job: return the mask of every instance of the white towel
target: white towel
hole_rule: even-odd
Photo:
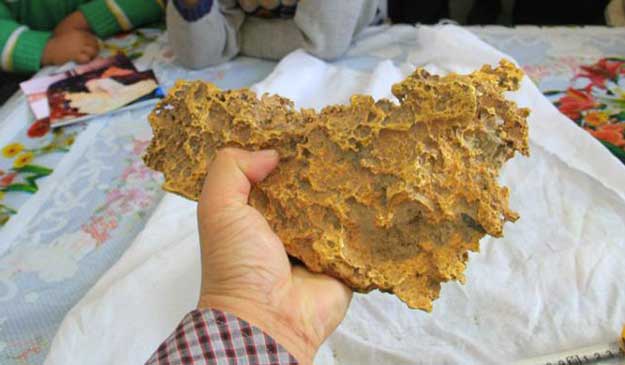
[[[550,352],[615,339],[625,318],[625,169],[606,149],[556,110],[527,78],[519,91],[509,97],[532,109],[530,120],[531,158],[518,156],[505,167],[500,180],[511,189],[511,207],[522,215],[518,223],[506,224],[504,239],[482,239],[480,253],[471,254],[465,284],[445,283],[432,313],[411,310],[393,296],[377,292],[355,296],[345,320],[319,351],[315,364],[324,365],[502,363]],[[65,318],[53,342],[46,365],[92,364],[141,364],[171,332],[186,312],[194,308],[199,290],[200,267],[194,203],[168,194],[164,199],[140,235],[116,265],[111,268]],[[389,62],[382,62],[370,75],[335,67],[298,51],[286,57],[266,80],[255,86],[255,90],[275,92],[294,99],[298,106],[315,107],[346,101],[349,95],[360,91],[379,97],[388,96],[391,84],[400,80],[415,66],[425,66],[437,72],[471,72],[485,63],[495,64],[505,56],[463,29],[453,26],[415,28],[415,49],[410,58],[414,65],[398,67]]]

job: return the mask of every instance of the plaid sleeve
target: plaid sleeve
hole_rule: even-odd
[[[175,330],[158,348],[145,365],[211,365],[226,364],[253,365],[296,365],[300,363],[274,340],[258,328],[235,316],[215,309],[209,310],[195,310],[186,315]]]

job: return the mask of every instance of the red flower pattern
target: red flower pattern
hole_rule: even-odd
[[[594,130],[590,129],[585,129],[596,138],[602,141],[604,141],[621,148],[625,146],[625,140],[624,135],[625,127],[625,123],[621,123],[617,124],[610,124],[601,126]]]
[[[0,178],[0,187],[5,187],[11,184],[14,180],[17,175],[16,171],[11,173],[5,175],[5,174],[0,175],[3,178]]]
[[[605,59],[601,59],[595,64],[587,66],[581,66],[582,71],[575,77],[578,78],[582,77],[588,79],[591,83],[586,87],[590,90],[594,86],[605,88],[605,82],[608,80],[612,80],[620,75],[625,74],[625,62]]]
[[[28,137],[32,138],[36,138],[44,136],[44,135],[50,131],[50,125],[49,118],[45,118],[36,121],[30,126],[27,132]]]
[[[559,100],[559,110],[564,114],[575,121],[579,120],[581,117],[581,112],[587,110],[595,108],[599,105],[594,99],[592,95],[588,92],[578,90],[570,88],[566,91],[566,95]]]
[[[610,151],[625,164],[625,108],[622,103],[616,102],[609,105],[600,95],[613,95],[614,91],[608,82],[618,85],[622,85],[625,74],[625,59],[602,59],[592,65],[580,66],[580,70],[572,80],[584,80],[589,83],[581,89],[568,88],[557,102],[559,110],[594,137],[603,142],[610,145]],[[614,97],[621,98],[620,94]]]

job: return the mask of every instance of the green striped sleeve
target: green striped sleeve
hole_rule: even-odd
[[[1,2],[0,3],[0,19],[13,19],[13,17],[8,7]]]
[[[34,31],[12,20],[4,19],[0,19],[0,42],[1,54],[0,63],[2,70],[12,72],[36,72],[41,67],[41,58],[47,41],[50,36],[49,32]]]
[[[92,30],[100,37],[104,38],[113,35],[122,31],[128,31],[141,26],[161,19],[164,12],[164,0],[95,0],[88,3],[81,5],[79,9],[84,15]]]

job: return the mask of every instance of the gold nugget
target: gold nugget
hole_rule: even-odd
[[[319,112],[309,109],[296,110],[290,100],[276,95],[258,95],[247,89],[224,91],[212,84],[200,81],[179,81],[148,117],[155,135],[145,157],[146,165],[165,174],[164,189],[194,200],[198,199],[209,163],[218,149],[229,146],[252,150],[274,148],[280,153],[281,164],[265,181],[253,187],[249,203],[263,214],[283,242],[289,255],[297,257],[312,271],[325,273],[340,279],[357,291],[366,292],[375,289],[393,293],[411,307],[429,311],[439,294],[441,281],[462,280],[469,251],[479,251],[479,240],[486,234],[501,238],[504,223],[519,218],[508,206],[508,189],[497,184],[497,176],[502,165],[518,151],[525,156],[529,154],[527,121],[528,111],[505,99],[502,92],[517,90],[524,74],[510,62],[502,60],[498,68],[487,66],[469,75],[435,76],[420,68],[392,89],[400,104],[384,99],[376,102],[370,96],[354,95],[350,104],[329,106]]]

